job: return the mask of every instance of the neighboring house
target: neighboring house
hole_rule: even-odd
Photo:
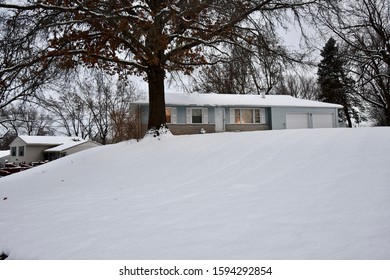
[[[17,164],[24,162],[26,163],[37,162],[45,160],[52,160],[87,149],[102,145],[101,144],[76,137],[40,136],[18,136],[10,143],[10,156],[9,161]]]
[[[195,134],[203,132],[246,131],[287,129],[308,128],[331,128],[338,127],[338,110],[342,108],[342,105],[300,99],[285,95],[246,95],[224,94],[201,94],[167,93],[165,97],[166,103],[166,111],[168,127],[172,133],[177,135],[184,134]],[[148,100],[142,100],[133,103],[138,115],[139,126],[141,127],[140,135],[144,135],[147,129],[149,106]]]
[[[0,150],[0,168],[3,168],[5,166],[5,162],[10,160],[10,150]]]

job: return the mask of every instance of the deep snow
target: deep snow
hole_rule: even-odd
[[[390,259],[390,128],[361,128],[357,129],[324,129],[211,134],[188,136],[168,136],[160,140],[149,138],[140,142],[132,141],[91,149],[12,176],[0,178],[0,251],[9,255],[9,259]]]

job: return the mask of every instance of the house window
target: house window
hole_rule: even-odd
[[[240,124],[241,122],[241,110],[239,109],[235,109],[235,122],[233,123]]]
[[[167,124],[171,123],[171,108],[167,107],[169,108],[166,108],[166,123],[169,123]]]
[[[190,124],[208,124],[208,108],[187,108],[187,123]]]
[[[192,110],[192,123],[202,123],[202,109],[195,108],[193,109]]]
[[[166,123],[169,124],[173,124],[177,123],[177,109],[173,107],[166,107]]]
[[[260,110],[254,110],[254,119],[255,123],[261,123]]]
[[[11,155],[12,157],[16,157],[17,152],[17,148],[15,147],[11,147]]]
[[[234,109],[234,123],[237,124],[260,124],[260,123],[264,124],[265,122],[265,109]]]
[[[243,109],[242,111],[241,109],[241,123],[254,123],[254,116],[253,112],[254,110],[247,109]]]
[[[18,153],[19,157],[24,157],[24,146],[20,146],[18,147],[19,155]]]

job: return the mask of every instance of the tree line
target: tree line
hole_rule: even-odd
[[[20,128],[20,116],[31,114],[37,119],[46,114],[55,119],[48,121],[58,124],[69,134],[91,137],[105,143],[119,139],[129,137],[128,132],[115,132],[112,127],[107,130],[107,124],[114,125],[117,112],[128,106],[124,100],[130,101],[137,93],[129,97],[123,91],[133,91],[124,86],[128,77],[139,75],[147,80],[150,106],[148,128],[156,134],[166,125],[164,92],[167,76],[177,73],[192,74],[194,78],[194,90],[206,92],[217,92],[243,94],[252,93],[282,93],[312,99],[338,103],[344,106],[340,117],[351,127],[353,119],[359,123],[367,113],[379,125],[390,125],[390,52],[389,3],[384,0],[331,1],[327,0],[208,0],[157,0],[64,1],[46,0],[19,2],[0,0],[0,108],[3,120],[13,120],[11,126]],[[277,31],[295,24],[303,31],[303,38],[310,39],[304,30],[307,26],[323,39],[332,36],[322,48],[320,64],[316,63],[304,52],[291,51],[283,43]],[[87,83],[74,83],[56,97],[47,94],[58,81],[89,70],[78,69],[93,69],[101,74],[95,74],[93,87]],[[291,69],[306,67],[308,74],[296,73]],[[30,102],[42,103],[45,110],[31,113],[39,108]],[[41,122],[42,130],[51,133],[47,123]],[[27,127],[27,120],[24,129],[29,133],[38,128]],[[109,81],[109,75],[116,77],[115,84]],[[130,125],[128,120],[120,125]],[[121,115],[120,120],[128,118]]]
[[[84,71],[72,74],[62,81],[51,84],[50,91],[47,87],[44,92],[36,93],[34,97],[27,100],[20,100],[1,109],[1,124],[6,132],[1,142],[1,147],[7,148],[10,142],[18,135],[38,135],[45,136],[56,135],[75,136],[96,141],[103,144],[114,143],[130,139],[138,138],[138,124],[136,120],[136,113],[130,104],[140,98],[142,93],[133,82],[119,80],[100,71],[93,71],[84,69]]]

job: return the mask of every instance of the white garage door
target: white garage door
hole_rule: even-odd
[[[312,116],[313,128],[333,128],[334,126],[334,115],[332,114],[313,114]]]
[[[286,114],[286,128],[288,129],[292,129],[309,128],[309,115],[306,113],[290,113]]]

